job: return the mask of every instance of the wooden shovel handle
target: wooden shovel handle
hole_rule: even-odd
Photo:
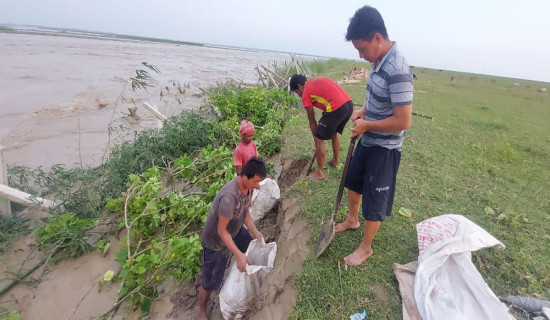
[[[314,151],[313,156],[310,162],[306,173],[306,177],[309,176],[310,172],[311,172],[312,166],[316,157],[316,151]]]
[[[332,221],[335,221],[337,215],[341,200],[343,192],[343,190],[349,166],[357,138],[358,137],[353,137],[350,142],[345,163],[343,170],[341,179],[337,194],[337,196],[333,213],[332,217]]]

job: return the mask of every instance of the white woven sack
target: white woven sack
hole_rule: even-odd
[[[254,191],[252,198],[252,203],[249,209],[253,222],[261,219],[273,208],[277,201],[280,197],[280,190],[277,183],[274,179],[266,178],[260,182],[260,189]]]
[[[275,242],[265,244],[261,244],[256,240],[252,240],[247,250],[246,255],[251,264],[246,266],[246,272],[240,272],[237,267],[236,260],[232,261],[229,273],[220,291],[219,298],[221,311],[224,319],[238,319],[244,316],[247,309],[247,304],[251,298],[259,292],[262,282],[273,267],[277,250],[277,246]]]

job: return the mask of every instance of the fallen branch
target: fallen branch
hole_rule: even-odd
[[[209,96],[212,94],[206,89],[200,86],[198,87],[200,91]]]
[[[268,79],[271,79],[274,85],[278,88],[279,88],[279,86],[275,80],[271,75],[270,73],[266,72],[266,73],[268,77]],[[267,68],[266,67],[262,65],[263,68],[267,70]]]
[[[432,116],[419,113],[415,112],[412,112],[412,114],[417,116],[424,117],[429,119],[433,119]],[[362,104],[354,103],[352,104],[355,106],[362,106],[360,107],[364,106]]]
[[[74,315],[76,311],[80,305],[88,295],[91,291],[96,285],[95,281],[96,281],[99,276],[94,279],[94,283],[89,289],[87,292],[82,298],[78,304],[77,304],[73,310],[72,314],[70,315],[69,320],[71,320]]]
[[[11,279],[7,280],[8,283],[1,288],[0,291],[0,296],[1,296],[15,285],[24,279],[45,263],[45,259],[39,262],[33,267],[20,276],[17,276],[17,279]]]
[[[432,119],[432,116],[427,115],[414,112],[412,112],[412,114],[417,116],[424,117],[430,119]]]
[[[167,121],[167,117],[164,114],[160,113],[155,105],[152,106],[146,102],[143,104],[145,108],[155,116],[155,117],[163,122]]]

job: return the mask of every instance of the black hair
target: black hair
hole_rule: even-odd
[[[293,74],[291,78],[289,84],[290,90],[292,91],[297,90],[299,85],[305,85],[307,79],[304,75],[300,74]]]
[[[357,10],[354,15],[350,20],[347,31],[346,37],[346,41],[359,40],[371,41],[376,33],[380,33],[384,39],[388,39],[387,31],[382,17],[378,10],[368,5]]]
[[[262,158],[258,157],[251,157],[246,163],[243,167],[240,175],[245,176],[249,179],[250,179],[257,175],[261,177],[262,179],[266,177],[267,173],[267,171],[264,160]]]

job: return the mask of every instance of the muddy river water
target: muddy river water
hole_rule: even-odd
[[[158,105],[161,112],[174,115],[183,109],[196,109],[203,102],[193,94],[199,93],[199,87],[207,87],[230,78],[247,83],[259,82],[256,66],[291,60],[289,54],[281,53],[231,49],[129,40],[120,40],[97,37],[78,37],[43,34],[0,33],[0,58],[1,63],[0,82],[0,145],[4,145],[4,160],[9,165],[22,165],[34,168],[40,166],[47,168],[55,164],[64,164],[68,167],[96,165],[100,163],[108,145],[118,133],[111,129],[124,127],[125,131],[137,131],[154,126],[156,122],[152,115],[143,108],[143,102]],[[162,104],[160,100],[160,87],[166,85],[170,80],[188,86],[181,103]],[[126,81],[139,69],[149,70],[153,77],[149,82],[154,87],[134,93]],[[139,121],[127,122],[128,108],[136,105]],[[156,73],[144,67],[142,61],[155,66],[161,73]]]

